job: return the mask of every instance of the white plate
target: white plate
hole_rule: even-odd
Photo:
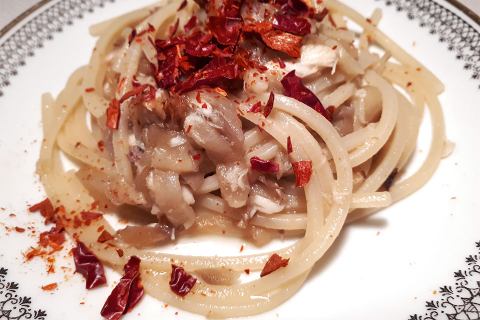
[[[457,144],[453,155],[444,161],[431,181],[419,192],[368,220],[346,227],[330,251],[316,266],[306,283],[292,299],[280,307],[255,319],[421,319],[480,319],[480,258],[480,223],[478,182],[480,178],[480,124],[480,32],[479,19],[446,0],[361,0],[345,0],[349,4],[367,16],[376,7],[383,9],[382,29],[427,66],[446,84],[446,92],[441,96],[446,118],[448,138]],[[26,206],[43,198],[42,188],[34,174],[41,138],[40,97],[43,92],[59,93],[69,74],[77,67],[87,63],[95,40],[88,35],[89,25],[144,5],[151,1],[58,0],[44,1],[11,28],[0,32],[0,208],[0,319],[101,319],[99,312],[118,275],[108,271],[109,287],[86,292],[82,277],[73,273],[72,263],[67,250],[57,257],[55,274],[47,275],[45,263],[41,260],[25,263],[22,254],[36,242],[28,229],[24,234],[6,230],[14,226],[44,229],[38,216],[27,214]],[[199,318],[146,297],[125,319],[190,319]],[[49,294],[40,287],[53,282],[59,283],[59,288]],[[237,245],[222,247],[220,253],[237,254]],[[193,246],[205,249],[219,243],[212,240],[203,246],[194,241]],[[418,152],[420,156],[427,151],[420,146]],[[246,254],[256,249],[247,245]]]

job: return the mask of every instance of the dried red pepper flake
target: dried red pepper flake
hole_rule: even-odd
[[[250,159],[250,162],[252,169],[258,171],[258,172],[276,174],[279,170],[279,164],[269,160],[264,160],[260,158],[255,156]]]
[[[238,18],[231,18],[220,16],[213,16],[209,18],[208,23],[208,27],[215,37],[220,44],[225,45],[234,45],[238,42],[240,35],[242,27],[242,20]]]
[[[140,37],[147,33],[150,33],[155,31],[155,27],[149,23],[148,22],[147,28],[146,28],[140,32],[136,32],[138,31],[136,29],[132,30],[131,34],[129,35],[128,42],[130,46],[134,39],[136,41],[134,42],[141,43],[142,41],[142,39]]]
[[[260,101],[258,102],[253,105],[252,106],[252,107],[247,111],[253,113],[257,113],[261,112],[262,106],[261,102]]]
[[[163,50],[168,49],[174,47],[178,45],[182,45],[185,43],[185,39],[183,37],[175,36],[175,37],[167,39],[156,39],[155,41],[155,45],[157,49],[158,53],[158,57],[161,58],[162,49]]]
[[[33,213],[39,211],[41,215],[45,218],[45,223],[55,222],[55,211],[53,206],[51,202],[47,197],[46,199],[38,203],[33,205],[29,208],[29,212]]]
[[[116,130],[118,127],[119,122],[120,118],[120,104],[118,100],[117,99],[113,99],[110,103],[108,107],[106,112],[107,114],[106,124],[108,128]]]
[[[169,38],[173,37],[176,33],[178,31],[179,23],[179,18],[177,18],[176,23],[175,21],[174,25],[170,26],[169,31]]]
[[[195,32],[189,37],[185,41],[185,52],[189,55],[195,57],[210,57],[215,49],[218,48],[211,42],[212,38],[213,38],[211,34],[207,34],[200,32]]]
[[[192,158],[197,161],[199,161],[201,158],[201,154],[199,153],[194,155],[193,156]]]
[[[57,289],[58,285],[57,283],[52,283],[45,285],[41,287],[42,290],[47,291],[52,291],[56,289]]]
[[[181,74],[179,69],[182,58],[178,55],[178,51],[176,46],[172,46],[165,49],[160,52],[158,73],[156,75],[156,80],[159,87],[162,88],[167,89],[176,84]]]
[[[201,95],[200,91],[197,91],[196,96],[196,100],[198,103],[202,103],[201,96]]]
[[[240,74],[238,65],[233,59],[214,57],[208,64],[188,78],[187,80],[175,87],[175,91],[180,94],[205,86],[216,87],[226,82],[226,80],[233,80],[239,78]]]
[[[302,37],[293,34],[278,30],[274,30],[273,24],[268,22],[261,22],[259,23],[245,24],[243,28],[244,32],[254,32],[260,35],[261,38],[265,45],[271,48],[271,49],[286,53],[290,56],[297,58],[300,56],[300,46],[302,41]]]
[[[315,110],[321,114],[329,120],[331,120],[331,116],[326,110],[316,95],[305,86],[300,78],[295,74],[295,69],[285,76],[281,81],[284,91],[285,95],[286,95],[303,103]]]
[[[312,161],[300,161],[298,162],[293,162],[292,164],[295,176],[296,176],[296,186],[299,187],[304,187],[309,183],[312,173]]]
[[[135,98],[140,96],[142,97],[144,101],[149,101],[154,99],[155,97],[155,93],[156,89],[151,85],[145,84],[136,86],[131,90],[127,92],[120,98],[119,102],[120,104],[131,98]]]
[[[20,233],[24,233],[26,230],[27,229],[23,228],[17,226],[14,228],[16,232]]]
[[[270,48],[274,50],[282,52],[294,58],[300,58],[300,49],[303,38],[293,34],[278,30],[272,30],[260,35],[264,43]]]
[[[25,257],[26,261],[29,261],[35,257],[40,256],[42,256],[47,253],[46,252],[45,250],[42,250],[38,248],[32,248],[27,252],[25,253]]]
[[[124,252],[122,249],[116,249],[116,251],[118,255],[121,259],[122,256],[123,258]]]
[[[396,167],[390,174],[385,181],[383,185],[383,187],[386,191],[390,191],[391,188],[394,182],[397,175],[398,175],[399,171]]]
[[[54,273],[55,273],[55,265],[54,265],[56,260],[55,257],[48,257],[47,260],[47,273],[51,274]]]
[[[333,116],[336,110],[335,106],[330,106],[326,108],[326,111],[329,116],[329,119],[333,119]]]
[[[186,34],[187,33],[194,28],[197,24],[197,18],[196,16],[192,16],[184,26],[184,30]]]
[[[274,101],[275,97],[273,93],[274,92],[270,92],[269,98],[266,105],[265,104],[264,112],[263,112],[265,117],[268,117],[273,109]]]
[[[91,87],[87,88],[85,90],[86,93],[90,93],[95,91],[95,88]]]
[[[46,248],[50,246],[52,248],[55,250],[59,250],[61,249],[64,242],[66,241],[65,236],[63,232],[65,227],[58,225],[53,226],[49,231],[42,232],[39,237],[39,245]]]
[[[229,18],[233,18],[241,16],[240,15],[240,11],[243,1],[244,0],[223,0],[219,3],[223,3],[222,4],[218,13],[219,16],[224,16]],[[212,2],[211,5],[213,4]]]
[[[328,14],[329,14],[329,10],[326,8],[325,8],[320,12],[315,12],[312,14],[311,15],[312,18],[319,22],[323,21]]]
[[[287,153],[290,154],[293,152],[293,147],[292,143],[291,138],[292,137],[288,136],[287,141]]]
[[[73,256],[76,269],[75,272],[80,273],[86,280],[86,288],[91,289],[97,287],[106,283],[106,279],[103,265],[95,255],[88,249],[86,245],[79,241],[77,241],[76,247],[72,249]]]
[[[305,2],[309,0],[276,0],[275,2],[279,4],[282,4],[282,9],[285,11],[290,11],[291,14],[295,14],[296,15],[308,13],[309,9],[309,5]]]
[[[196,278],[189,274],[181,267],[172,264],[172,268],[171,277],[169,284],[172,291],[176,294],[182,297],[186,296],[191,290],[195,284],[197,280]]]
[[[78,216],[74,216],[73,221],[73,227],[76,229],[82,226],[82,221]]]
[[[105,144],[103,140],[101,140],[97,142],[97,146],[100,151],[103,152],[104,152],[105,146]]]
[[[268,70],[268,68],[263,65],[262,65],[257,61],[253,60],[250,53],[244,49],[240,48],[236,48],[234,53],[233,58],[238,65],[239,65],[242,70],[251,69],[255,69],[262,73]]]
[[[233,58],[236,50],[236,46],[232,45],[230,46],[226,46],[226,47],[222,49],[216,46],[212,53],[213,58],[214,57],[221,58]]]
[[[178,9],[176,10],[179,11],[180,11],[185,8],[187,4],[187,0],[183,0]]]
[[[226,91],[219,87],[215,87],[213,90],[217,93],[225,97],[229,94]]]
[[[266,22],[255,22],[257,23],[252,23],[244,24],[243,27],[243,31],[246,32],[254,32],[260,34],[260,35],[268,32],[272,30],[274,28],[273,27],[272,23]]]
[[[130,46],[132,42],[135,37],[136,37],[137,33],[136,29],[134,28],[129,35],[128,39],[128,43]]]
[[[301,17],[296,17],[294,16],[277,13],[275,17],[273,25],[276,29],[298,35],[303,36],[308,35],[311,30],[311,26],[310,22],[306,19]]]
[[[101,243],[105,243],[106,242],[114,239],[114,238],[108,231],[104,230],[103,230],[101,234],[99,236],[97,240],[97,242]]]
[[[148,28],[145,29],[144,32],[155,32],[156,29],[155,28],[151,23],[149,23],[147,24]]]
[[[141,283],[140,270],[140,260],[138,257],[132,256],[124,267],[124,274],[107,299],[101,311],[101,315],[108,320],[117,320],[134,308],[144,295],[144,289]]]
[[[100,218],[104,215],[102,213],[87,211],[83,211],[80,213],[82,218],[84,221],[91,220],[95,220]]]
[[[193,64],[191,62],[188,56],[182,56],[179,62],[179,68],[184,72],[186,72],[195,68]]]
[[[101,213],[87,211],[84,211],[80,212],[80,214],[81,218],[86,226],[90,225],[92,221],[99,219],[103,217],[103,214]]]
[[[278,255],[278,254],[274,253],[269,259],[262,270],[260,276],[263,277],[268,275],[282,267],[286,267],[289,263],[289,259],[285,259]]]

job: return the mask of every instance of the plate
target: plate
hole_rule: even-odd
[[[326,256],[317,264],[301,290],[289,301],[273,311],[251,319],[408,319],[415,320],[438,319],[480,319],[480,199],[478,191],[480,152],[478,148],[480,109],[480,19],[455,1],[435,0],[343,0],[367,16],[377,7],[383,10],[382,29],[435,73],[447,86],[441,97],[446,119],[448,138],[456,144],[454,153],[443,161],[438,171],[427,185],[414,195],[368,219],[346,227]],[[56,256],[55,273],[48,273],[46,263],[39,259],[26,263],[23,255],[35,242],[33,231],[38,233],[46,228],[38,217],[27,213],[27,205],[38,202],[45,195],[34,172],[41,142],[40,97],[43,92],[59,93],[73,69],[87,63],[95,41],[88,33],[88,27],[92,24],[150,3],[149,0],[126,1],[88,0],[58,0],[41,2],[0,32],[0,108],[3,118],[0,132],[0,319],[101,319],[99,311],[119,276],[108,269],[109,286],[87,292],[82,278],[73,272],[72,260],[67,248]],[[202,318],[146,297],[125,319],[191,319]],[[223,254],[238,254],[238,245],[211,239],[205,242],[196,239],[186,248]],[[49,292],[41,288],[55,282],[59,287]],[[419,158],[428,151],[420,144],[416,152]],[[258,249],[246,245],[245,255]]]

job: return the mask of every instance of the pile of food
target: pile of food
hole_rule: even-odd
[[[347,220],[359,219],[412,193],[428,181],[440,161],[444,143],[443,119],[437,97],[444,87],[433,75],[376,28],[381,16],[380,10],[367,19],[337,1],[279,0],[234,0],[198,1],[166,1],[91,27],[92,34],[99,37],[89,64],[77,70],[56,99],[47,93],[43,99],[44,140],[38,165],[38,172],[50,200],[33,210],[42,209],[46,204],[57,230],[66,230],[78,242],[74,252],[77,271],[87,278],[87,289],[106,283],[102,262],[120,271],[124,268],[124,276],[105,304],[102,315],[109,319],[117,319],[132,308],[146,291],[161,301],[210,317],[228,317],[250,315],[270,310],[292,296],[301,285],[315,263],[329,248]],[[240,257],[184,256],[161,253],[156,249],[185,235],[215,234],[248,239],[260,245],[281,236],[286,232],[304,236],[294,244],[275,252]],[[397,175],[404,169],[414,152],[425,105],[429,107],[434,125],[431,150],[423,166],[412,176],[398,182]],[[127,208],[140,217],[115,230],[102,213],[116,213]],[[65,154],[77,164],[77,170],[66,170],[60,155]],[[363,28],[360,33],[348,29],[351,21]],[[249,273],[251,281],[239,281],[241,273]]]

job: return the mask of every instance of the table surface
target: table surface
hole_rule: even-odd
[[[39,1],[40,0],[0,0],[0,29],[2,28],[12,20],[16,17]],[[480,0],[459,0],[479,15],[480,15]]]

